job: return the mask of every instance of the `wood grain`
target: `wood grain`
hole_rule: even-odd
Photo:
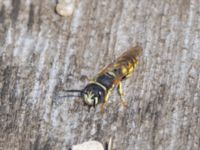
[[[200,150],[200,26],[200,0],[180,0],[176,1],[170,0],[94,0],[77,0],[73,15],[69,17],[61,17],[55,13],[56,0],[0,0],[0,130],[0,148],[9,150],[18,149],[68,149],[74,144],[81,143],[91,139],[105,143],[113,136],[113,149],[120,150],[178,150]],[[99,108],[93,109],[89,112],[80,99],[74,98],[57,99],[62,95],[66,95],[61,91],[68,89],[82,88],[88,83],[81,77],[85,76],[92,77],[104,66],[111,62],[128,48],[138,42],[143,46],[144,51],[134,75],[124,82],[123,86],[129,106],[126,110],[119,103],[119,98],[115,90],[112,94],[103,116]]]

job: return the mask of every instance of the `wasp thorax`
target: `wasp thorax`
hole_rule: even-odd
[[[95,84],[90,84],[88,85],[87,85],[83,91],[82,95],[84,103],[90,106],[94,106],[94,107],[99,103],[103,102],[104,97],[104,93],[105,93],[102,88]]]

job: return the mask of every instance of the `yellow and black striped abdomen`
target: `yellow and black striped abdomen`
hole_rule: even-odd
[[[127,51],[125,52],[112,63],[110,64],[106,67],[97,75],[96,82],[98,82],[104,85],[107,89],[112,87],[113,83],[116,82],[120,81],[130,76],[134,70],[138,62],[138,55],[139,57],[142,51],[142,49],[140,46],[136,46],[136,47],[131,48]]]
[[[132,51],[128,51],[125,53],[120,57],[111,65],[107,68],[107,71],[111,73],[115,76],[116,79],[121,80],[126,78],[130,76],[134,70],[138,62],[137,57],[130,52]]]

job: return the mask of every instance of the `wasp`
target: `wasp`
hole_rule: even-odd
[[[95,107],[96,105],[101,103],[101,112],[104,112],[104,108],[108,101],[110,94],[115,87],[117,87],[118,92],[120,96],[121,102],[124,106],[127,106],[127,103],[124,98],[124,93],[122,89],[122,81],[128,78],[133,72],[135,68],[138,63],[139,56],[140,56],[143,50],[141,46],[137,45],[138,46],[132,47],[130,48],[119,57],[112,63],[103,68],[85,87],[81,90],[66,90],[66,92],[78,92],[81,94],[79,95],[83,100],[84,104],[86,104],[89,108],[91,107]]]

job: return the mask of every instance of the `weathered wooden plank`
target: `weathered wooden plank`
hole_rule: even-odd
[[[187,149],[198,150],[200,146],[200,120],[199,116],[200,110],[200,43],[200,4],[199,0],[181,0],[177,1],[141,0],[77,0],[73,15],[68,17],[62,17],[55,13],[56,1],[42,0],[0,0],[0,114],[1,118],[0,127],[1,142],[0,149],[68,149],[72,145],[93,139],[104,143],[113,137],[113,148],[118,150],[163,149]],[[62,89],[82,88],[88,83],[82,79],[82,75],[92,77],[105,65],[109,63],[137,41],[142,44],[144,51],[134,75],[123,84],[129,106],[127,110],[119,105],[118,96],[114,90],[105,112],[102,116],[99,107],[88,112],[79,99],[57,99],[56,97],[63,94]]]

